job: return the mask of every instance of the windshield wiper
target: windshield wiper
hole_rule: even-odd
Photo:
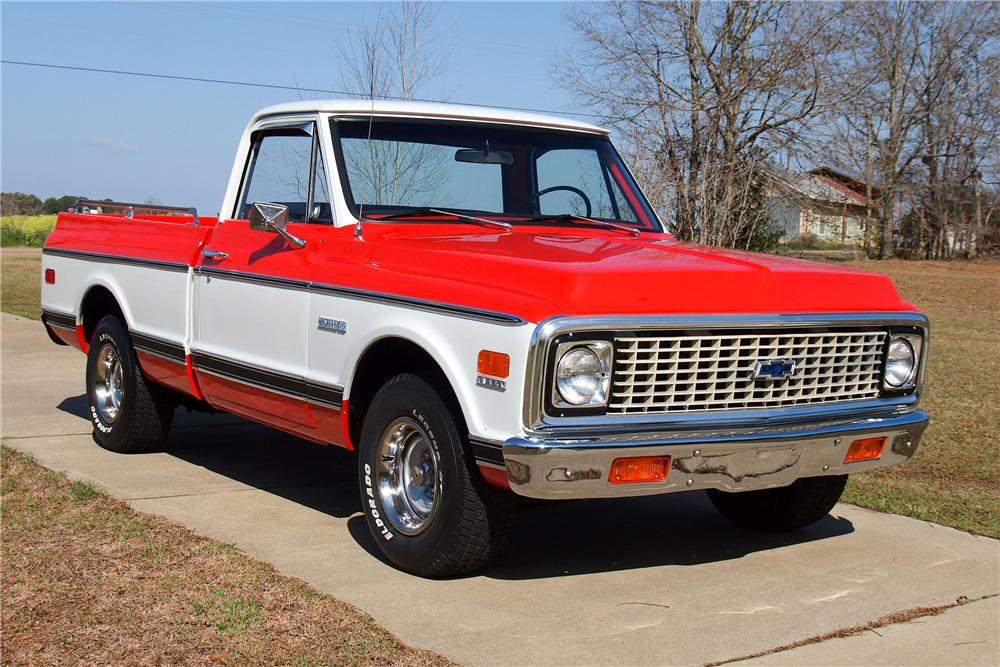
[[[608,221],[598,220],[574,214],[565,213],[556,215],[542,215],[528,218],[523,222],[558,222],[583,223],[606,228],[625,232],[636,237],[640,235],[639,230],[634,227],[627,225]]]
[[[460,221],[475,224],[486,227],[507,231],[511,231],[512,225],[509,223],[482,218],[444,209],[430,208],[424,207],[385,215],[378,218],[364,218],[365,221],[378,223],[384,221],[431,215],[440,215],[452,217]]]

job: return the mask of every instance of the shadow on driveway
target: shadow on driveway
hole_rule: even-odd
[[[670,565],[688,566],[741,558],[748,554],[853,533],[853,523],[830,515],[812,526],[790,533],[775,534],[755,532],[732,525],[719,514],[702,491],[633,498],[522,504],[518,509],[511,535],[497,560],[482,575],[503,580],[546,578]],[[196,413],[180,408],[165,446],[165,453],[234,480],[284,498],[314,510],[345,519],[351,537],[372,556],[384,561],[360,512],[355,453],[338,448],[321,446],[230,415]],[[58,408],[87,420],[85,396],[66,398]]]

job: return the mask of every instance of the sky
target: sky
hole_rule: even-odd
[[[219,208],[238,140],[247,121],[258,108],[298,99],[296,91],[145,78],[0,64],[0,188],[48,197],[72,194],[137,202],[151,196],[166,204],[198,206],[199,211],[213,215]],[[245,2],[201,3],[167,2],[115,3],[0,2],[0,53],[9,60],[331,89],[342,88],[338,43],[351,39],[358,26],[376,24],[380,4],[317,2],[291,3]],[[554,86],[553,72],[559,61],[557,46],[572,43],[572,33],[565,20],[566,3],[449,2],[442,6],[437,25],[448,30],[442,46],[450,55],[450,68],[431,85],[428,96],[464,103],[550,109],[559,114],[574,110],[573,95]]]

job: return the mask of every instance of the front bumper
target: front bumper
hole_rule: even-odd
[[[767,428],[750,431],[710,432],[673,432],[649,434],[561,438],[510,438],[502,447],[509,485],[518,494],[534,498],[557,499],[635,496],[694,490],[717,489],[736,492],[787,486],[799,478],[854,473],[901,463],[912,456],[928,423],[927,413],[917,410],[909,413],[850,421]],[[612,484],[607,481],[611,465],[617,457],[654,456],[672,456],[671,468],[665,480],[657,483]],[[844,464],[845,454],[853,439],[886,436],[888,442],[881,459]]]

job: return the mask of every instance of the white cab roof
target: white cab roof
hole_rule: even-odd
[[[590,124],[546,114],[468,105],[428,102],[367,100],[310,100],[281,104],[264,108],[255,115],[252,123],[266,116],[317,112],[339,115],[368,115],[400,117],[432,118],[525,125],[600,134],[608,134],[607,130]]]

